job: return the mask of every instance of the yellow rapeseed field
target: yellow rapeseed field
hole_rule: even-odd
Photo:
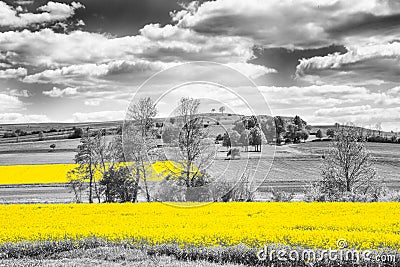
[[[341,239],[347,240],[349,246],[362,249],[383,247],[400,250],[400,203],[213,203],[205,206],[193,208],[179,208],[160,203],[142,203],[136,204],[129,203],[125,204],[57,204],[35,205],[0,205],[0,243],[8,242],[77,239],[96,237],[112,241],[127,240],[141,240],[153,244],[167,243],[190,244],[198,246],[226,246],[242,244],[252,247],[258,247],[267,244],[279,244],[320,248],[336,248],[336,240]]]
[[[68,182],[66,175],[68,171],[76,168],[77,164],[38,164],[36,165],[18,165],[0,166],[0,184],[6,185],[15,184],[39,184],[62,183]],[[179,167],[172,162],[168,161],[156,162],[151,165],[147,171],[151,172],[149,179],[154,180],[162,179],[166,174],[179,172]],[[101,177],[97,177],[98,180]]]

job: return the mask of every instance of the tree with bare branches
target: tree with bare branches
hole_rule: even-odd
[[[337,129],[335,137],[330,146],[328,153],[323,157],[322,174],[323,178],[320,184],[320,186],[323,192],[331,196],[347,192],[364,194],[371,190],[374,184],[376,175],[371,155],[367,150],[365,144],[366,142],[364,137],[360,135],[358,131],[353,127],[346,126]]]
[[[156,146],[157,148],[154,126],[154,118],[157,114],[157,110],[155,104],[150,97],[140,98],[136,103],[134,103],[128,108],[127,119],[124,126],[124,142],[126,157],[134,162],[135,187],[136,191],[133,196],[136,201],[138,188],[140,179],[143,180],[146,198],[147,201],[151,201],[151,198],[147,181],[149,166],[153,158],[157,157]]]

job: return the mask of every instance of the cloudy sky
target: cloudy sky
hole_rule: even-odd
[[[351,122],[372,127],[379,125],[386,130],[400,130],[400,40],[400,2],[385,0],[348,1],[344,0],[307,1],[277,0],[222,0],[193,2],[185,0],[77,0],[73,1],[9,0],[0,2],[0,123],[61,121],[69,122],[123,119],[125,110],[139,86],[154,74],[193,61],[212,61],[237,70],[253,80],[258,87],[242,81],[243,77],[207,66],[207,70],[190,69],[189,73],[175,70],[151,83],[144,92],[150,95],[159,95],[167,89],[170,80],[176,81],[195,74],[206,80],[224,84],[251,103],[259,113],[271,113],[275,115],[299,115],[312,124],[322,124]],[[214,102],[208,101],[207,109],[218,108],[221,103],[240,109],[240,100],[216,98]],[[207,84],[202,95],[212,99],[219,95],[229,95],[212,89]],[[192,86],[180,88],[188,94],[199,91]],[[269,108],[258,101],[260,94],[267,100]],[[159,104],[170,105],[171,100],[166,99]],[[174,91],[177,96],[183,92]]]

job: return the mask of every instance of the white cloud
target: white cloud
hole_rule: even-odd
[[[29,115],[18,113],[0,113],[0,123],[3,124],[10,123],[8,124],[15,123],[33,123],[50,122],[49,118],[45,115],[33,115],[35,114]]]
[[[77,31],[67,34],[56,33],[49,29],[33,32],[25,30],[19,32],[13,31],[0,33],[0,49],[14,53],[9,55],[9,60],[15,64],[26,64],[30,65],[56,67],[89,63],[96,64],[117,60],[134,61],[139,58],[143,60],[168,62],[181,61],[207,60],[225,63],[245,62],[253,57],[253,43],[249,39],[237,37],[205,36],[188,29],[181,29],[175,26],[168,25],[164,27],[152,24],[147,26],[141,31],[141,35],[118,37],[111,37],[96,33]]]
[[[45,5],[36,9],[42,13],[28,13],[21,12],[21,9],[15,9],[4,2],[0,1],[0,26],[6,27],[5,26],[13,28],[23,27],[27,26],[31,24],[37,24],[56,21],[64,20],[74,15],[76,9],[84,7],[79,3],[74,2],[70,5],[62,3],[54,2],[50,1]]]
[[[278,72],[274,69],[270,68],[260,65],[251,64],[247,63],[228,63],[226,65],[238,71],[252,79],[255,79],[263,75],[270,73],[275,73]]]
[[[101,101],[98,99],[88,99],[84,101],[84,104],[88,106],[99,106]]]
[[[368,101],[376,101],[378,96],[383,97],[388,95],[382,94],[372,92],[364,87],[345,86],[323,85],[313,85],[311,86],[299,87],[295,86],[289,87],[272,87],[262,86],[258,87],[272,106],[279,107],[295,108],[302,107],[330,107],[343,104],[353,104]]]
[[[390,108],[382,107],[373,107],[369,105],[364,105],[360,106],[346,107],[338,108],[340,107],[321,109],[315,111],[315,116],[321,118],[325,118],[329,120],[334,120],[341,123],[350,122],[363,125],[370,124],[384,123],[389,126],[390,124],[394,125],[400,121],[400,107],[394,107]],[[389,129],[389,127],[385,128]]]
[[[16,69],[10,69],[0,70],[0,79],[6,79],[19,78],[23,77],[27,75],[27,70],[24,68],[20,67]]]
[[[31,94],[28,90],[24,89],[25,90],[16,89],[12,89],[8,88],[3,92],[6,94],[11,96],[20,97],[27,97],[31,96]]]
[[[0,93],[0,111],[3,112],[9,111],[12,110],[22,109],[24,106],[22,101],[20,101],[18,97],[9,95],[8,94]]]
[[[73,120],[76,122],[89,122],[106,121],[121,120],[125,119],[125,111],[101,111],[97,112],[93,112],[85,113],[78,112],[73,114]]]
[[[69,87],[62,89],[55,87],[53,87],[53,89],[49,91],[43,91],[42,93],[45,95],[56,98],[66,96],[72,96],[77,94],[77,88],[73,88]]]
[[[191,5],[185,10],[172,13],[172,18],[181,27],[193,29],[201,33],[207,33],[234,36],[251,37],[256,44],[269,47],[304,48],[325,46],[334,43],[346,42],[346,38],[332,34],[333,29],[340,28],[343,21],[365,14],[373,16],[384,16],[395,14],[400,10],[399,5],[394,4],[389,1],[367,0],[360,3],[355,3],[344,0],[332,1],[322,1],[314,2],[306,0],[293,1],[289,0],[271,0],[267,1],[261,0],[215,0]],[[358,42],[364,38],[358,32],[348,33],[348,35],[357,35]]]
[[[142,60],[132,61],[119,60],[101,64],[90,64],[72,65],[56,69],[52,69],[27,76],[23,79],[23,82],[30,83],[46,83],[53,82],[60,83],[65,79],[69,80],[74,78],[87,77],[85,78],[94,77],[100,77],[108,75],[124,73],[147,72],[152,73],[175,65],[175,63],[151,62]]]
[[[314,57],[306,59],[301,59],[299,63],[296,68],[296,75],[301,76],[309,73],[311,74],[317,71],[331,69],[340,71],[339,70],[343,67],[350,64],[355,68],[357,63],[362,63],[367,60],[373,60],[382,59],[393,60],[396,65],[398,65],[398,59],[400,56],[400,42],[393,42],[395,43],[379,44],[371,45],[360,47],[356,47],[348,48],[349,51],[344,54],[335,53],[325,56]]]

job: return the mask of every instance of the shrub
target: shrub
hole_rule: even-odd
[[[68,139],[82,138],[81,137],[83,136],[83,132],[82,128],[79,128],[73,127],[73,131],[72,133],[68,135]]]

